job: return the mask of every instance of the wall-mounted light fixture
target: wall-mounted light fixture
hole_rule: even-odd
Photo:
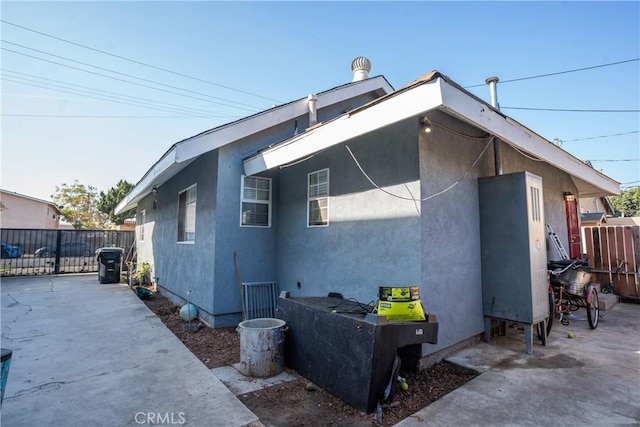
[[[430,121],[427,117],[427,116],[422,117],[422,118],[420,123],[422,128],[425,133],[431,133],[432,131],[432,125]]]
[[[157,195],[158,189],[157,191],[157,186],[154,185],[152,189],[152,192],[154,196],[153,206],[152,204],[154,210],[157,209],[157,203],[158,205],[157,199]]]

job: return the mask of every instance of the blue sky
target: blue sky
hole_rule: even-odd
[[[430,71],[436,69],[481,98],[490,99],[485,77],[499,75],[498,94],[502,111],[549,140],[562,139],[562,148],[628,187],[640,182],[640,62],[636,60],[618,65],[516,82],[504,81],[640,58],[640,2],[118,2],[2,2],[2,105],[1,188],[48,200],[58,185],[75,181],[106,191],[122,178],[135,184],[173,143],[240,117],[352,81],[350,61],[357,56],[367,56],[374,64],[370,75],[384,75],[395,89]],[[34,31],[209,82],[197,81],[67,43]],[[613,112],[590,113],[520,110],[507,107],[616,110],[637,110],[631,113]],[[97,97],[120,100],[111,102]]]

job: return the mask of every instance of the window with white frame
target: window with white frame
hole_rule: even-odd
[[[258,177],[250,177],[242,176],[241,226],[270,227],[271,199],[271,179]]]
[[[308,174],[308,227],[319,226],[328,226],[328,220],[329,186],[329,169],[324,169]]]
[[[197,191],[197,186],[193,185],[179,193],[178,230],[178,242],[195,242],[195,236],[196,211]]]
[[[137,221],[139,225],[138,228],[138,240],[140,241],[144,241],[144,237],[145,219],[145,210],[141,210],[138,215],[138,219]]]

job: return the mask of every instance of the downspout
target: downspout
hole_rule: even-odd
[[[317,124],[317,108],[316,110],[317,96],[314,94],[309,94],[308,97],[309,122],[309,127],[313,126],[313,125]]]
[[[494,159],[495,175],[503,175],[502,158],[501,143],[499,139],[494,138]],[[490,76],[485,81],[489,86],[490,89],[491,105],[499,111],[500,109],[497,97],[497,82],[500,80],[495,76]]]

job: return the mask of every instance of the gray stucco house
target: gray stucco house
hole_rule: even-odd
[[[474,96],[440,73],[434,71],[395,91],[382,76],[369,78],[370,62],[360,57],[353,62],[354,81],[210,130],[176,143],[147,173],[116,209],[117,213],[138,206],[138,258],[150,262],[161,293],[180,304],[188,298],[199,307],[201,318],[214,327],[236,325],[241,319],[241,302],[234,259],[237,253],[243,282],[274,281],[293,296],[325,296],[332,291],[365,303],[377,300],[378,287],[419,285],[424,309],[437,314],[440,324],[438,345],[423,345],[423,356],[464,342],[484,332],[482,299],[481,254],[478,178],[527,170],[543,179],[544,219],[568,246],[567,194],[583,197],[599,197],[619,193],[619,184]]]

